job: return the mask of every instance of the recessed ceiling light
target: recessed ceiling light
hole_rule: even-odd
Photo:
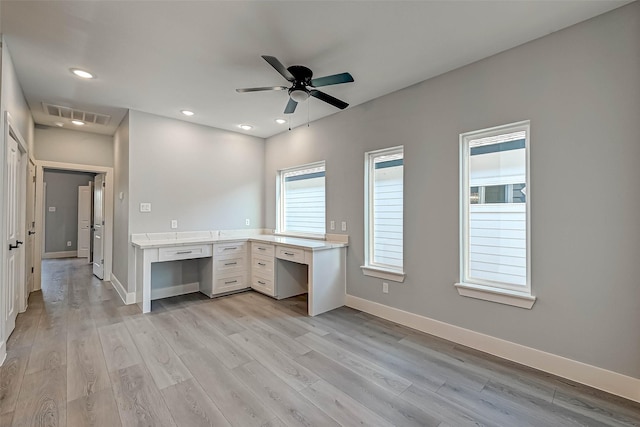
[[[82,121],[78,120],[72,120],[71,123],[75,125],[80,126],[84,125],[86,124]]]
[[[79,77],[86,79],[94,79],[95,75],[87,71],[81,69],[73,68],[72,67],[71,71],[73,74]]]
[[[285,124],[287,121],[286,120],[281,118],[277,118],[276,120],[275,118],[275,122],[279,124]]]
[[[186,116],[193,116],[195,113],[193,111],[187,110],[181,110],[181,113]]]
[[[253,127],[250,125],[246,124],[243,124],[239,125],[240,128],[246,131],[251,130]]]

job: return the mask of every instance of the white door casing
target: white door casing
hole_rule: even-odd
[[[45,184],[43,178],[44,169],[64,170],[104,174],[106,183],[103,194],[104,219],[105,223],[103,227],[103,240],[104,245],[103,256],[104,280],[111,281],[112,261],[113,231],[113,207],[114,201],[113,197],[114,175],[113,167],[36,160],[35,162],[37,170],[36,175],[36,233],[35,237],[36,243],[35,259],[34,290],[41,290],[42,271],[41,267],[42,255],[42,250],[44,242],[43,235],[45,211],[44,195]]]
[[[77,252],[77,257],[90,259],[91,235],[91,186],[78,186],[78,225]]]
[[[104,211],[104,198],[105,174],[98,174],[94,179],[94,229],[93,262],[93,274],[99,278],[104,279]]]
[[[25,237],[25,254],[26,260],[25,264],[26,286],[27,291],[25,297],[28,298],[28,294],[34,289],[35,252],[35,206],[36,196],[35,192],[36,174],[36,166],[31,158],[28,162],[26,193],[26,228],[27,234]],[[24,303],[26,309],[26,300]]]
[[[24,200],[23,194],[24,182],[23,166],[25,156],[10,127],[6,138],[6,154],[5,195],[6,199],[5,212],[6,216],[5,233],[6,238],[5,243],[7,249],[4,261],[4,276],[2,293],[3,307],[3,321],[4,327],[3,336],[5,340],[9,337],[15,326],[15,322],[18,312],[21,308],[21,295],[25,294],[24,287],[24,239],[23,235],[24,211],[21,207]]]

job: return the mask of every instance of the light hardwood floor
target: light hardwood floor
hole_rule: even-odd
[[[124,306],[111,285],[91,276],[91,267],[76,259],[44,261],[43,291],[31,294],[28,311],[20,315],[8,344],[8,356],[0,371],[0,426],[261,426],[266,425],[343,426],[609,426],[640,425],[640,405],[466,348],[345,307],[313,318],[306,317],[306,298],[277,301],[252,292],[211,300],[197,293],[153,302],[153,314],[142,315],[136,306]]]

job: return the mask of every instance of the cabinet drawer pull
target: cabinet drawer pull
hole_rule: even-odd
[[[230,250],[234,250],[238,248],[236,247],[226,247],[222,249],[225,251]]]
[[[257,249],[263,251],[267,249],[264,247],[258,247]]]
[[[226,266],[235,265],[238,263],[236,262],[231,262],[223,264]]]
[[[188,251],[179,251],[175,253],[177,254],[189,254],[193,252],[194,251],[190,250]]]
[[[233,280],[231,281],[225,281],[225,284],[231,284],[236,283],[239,281],[237,280]]]
[[[262,266],[266,266],[266,264],[261,262],[258,262],[258,265]]]
[[[262,285],[266,285],[266,283],[262,281],[258,281],[258,283]]]
[[[283,252],[284,255],[290,256],[294,256],[296,254],[288,252]]]

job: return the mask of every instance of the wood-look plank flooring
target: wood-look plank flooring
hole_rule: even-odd
[[[640,426],[640,405],[530,368],[527,368],[345,307],[313,318],[306,317],[306,297],[275,301],[252,291],[212,300],[197,293],[153,302],[153,313],[143,316],[135,305],[125,307],[110,284],[91,275],[91,266],[78,259],[46,260],[43,264],[43,290],[30,295],[28,310],[18,316],[16,327],[7,344],[8,356],[0,370],[0,427],[17,426],[355,426]]]

